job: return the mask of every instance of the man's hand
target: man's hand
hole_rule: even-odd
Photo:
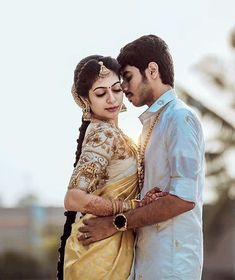
[[[113,217],[97,217],[99,218],[84,219],[83,222],[84,226],[83,226],[78,229],[79,233],[78,236],[78,240],[84,245],[88,245],[97,241],[102,240],[111,236],[115,233],[117,232],[113,224]]]

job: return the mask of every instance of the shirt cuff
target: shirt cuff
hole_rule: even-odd
[[[195,180],[188,178],[182,177],[178,177],[180,178],[173,178],[171,179],[169,193],[178,197],[186,201],[188,201],[196,203],[197,201],[197,185]]]

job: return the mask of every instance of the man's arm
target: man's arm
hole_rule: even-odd
[[[132,229],[141,227],[165,221],[176,216],[188,211],[194,208],[195,204],[192,202],[185,201],[173,195],[169,194],[160,198],[145,206],[126,212],[125,215],[127,218],[127,228]],[[104,239],[112,235],[117,232],[117,231],[113,224],[113,216],[109,217],[99,218],[88,219],[90,220],[84,220],[84,226],[79,229],[80,233],[78,239],[85,245]],[[88,238],[84,237],[88,236]],[[86,233],[86,235],[83,234]]]
[[[195,205],[194,203],[183,200],[176,196],[169,194],[143,207],[138,208],[133,211],[130,211],[126,213],[128,224],[128,229],[132,229],[154,224],[165,221],[193,209]]]

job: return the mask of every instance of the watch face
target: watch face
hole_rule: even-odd
[[[121,228],[125,226],[126,222],[126,218],[122,215],[118,215],[117,217],[116,215],[115,221],[115,225],[119,228]]]

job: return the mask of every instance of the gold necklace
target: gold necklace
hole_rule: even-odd
[[[141,145],[141,140],[139,137],[138,152],[138,170],[137,168],[138,174],[139,192],[142,190],[144,181],[144,163],[145,151],[153,129],[156,123],[158,123],[160,118],[160,112],[159,112],[154,119],[154,120],[150,126],[145,138],[144,137],[143,145]]]
[[[138,150],[137,146],[132,139],[128,136],[118,127],[116,127],[121,135],[125,141],[127,145],[134,155],[138,158],[137,153],[138,153],[137,150]]]

